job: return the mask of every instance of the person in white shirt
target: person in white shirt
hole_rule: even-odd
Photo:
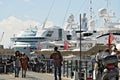
[[[117,55],[117,48],[114,48],[114,49],[111,54],[112,55]]]

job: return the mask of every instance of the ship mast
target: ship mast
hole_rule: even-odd
[[[92,3],[92,0],[90,0],[90,19],[94,18],[93,17],[92,15],[93,15]]]
[[[92,0],[90,0],[90,8],[89,9],[90,13],[90,17],[88,23],[88,30],[90,31],[94,31],[95,29],[95,20],[93,18],[93,11],[92,4],[93,6]]]

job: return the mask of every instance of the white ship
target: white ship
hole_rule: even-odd
[[[78,51],[80,50],[80,46],[81,46],[81,50],[83,51],[87,51],[93,47],[94,47],[96,43],[96,39],[94,37],[93,32],[87,30],[86,20],[85,20],[86,18],[84,13],[84,17],[81,19],[85,19],[84,20],[82,23],[81,36],[81,40],[80,38],[80,30],[79,28],[80,26],[74,22],[74,16],[72,15],[69,16],[67,23],[68,23],[66,27],[65,31],[67,34],[66,33],[66,38],[61,39],[63,40],[58,41],[54,40],[55,41],[49,41],[41,42],[41,51],[52,51],[54,48],[54,46],[57,46],[59,50],[66,51],[66,50],[69,51],[67,50],[72,51]],[[63,49],[65,48],[65,43],[67,43],[68,48],[67,49]],[[94,34],[96,34],[95,32]],[[81,41],[81,44],[80,42]]]
[[[44,41],[51,41],[58,40],[62,40],[63,37],[65,40],[66,36],[65,37],[66,32],[61,28],[56,26],[52,26],[54,27],[46,28],[39,30],[35,27],[36,28],[31,28],[30,26],[30,28],[25,30],[21,32],[17,35],[11,38],[12,43],[13,41],[13,45],[12,47],[15,51],[18,50],[21,52],[26,52],[24,53],[28,54],[33,51],[35,50],[39,50],[41,48],[38,48],[42,45],[38,43],[40,43]]]
[[[80,46],[81,46],[82,50],[81,48],[82,51],[87,51],[93,47],[97,44],[104,44],[102,45],[108,44],[109,33],[112,33],[115,38],[113,42],[111,43],[119,43],[120,39],[120,23],[112,22],[112,19],[110,19],[115,17],[115,16],[114,12],[111,13],[105,8],[99,10],[99,16],[105,20],[104,25],[104,26],[97,29],[95,29],[96,25],[96,20],[92,19],[88,21],[87,17],[86,19],[86,14],[83,15],[81,25],[81,33],[80,30],[80,25],[76,24],[78,23],[74,21],[74,16],[72,15],[69,16],[67,23],[68,23],[66,29],[64,29],[60,27],[55,26],[47,28],[42,28],[44,29],[40,30],[36,28],[30,28],[24,31],[23,31],[17,35],[11,38],[14,44],[12,47],[14,50],[18,50],[22,52],[26,52],[28,55],[31,52],[36,50],[47,51],[53,50],[54,46],[58,46],[59,48],[59,50],[64,50],[64,44],[66,40],[69,43],[68,48],[67,50],[78,51],[80,50]],[[81,34],[81,39],[80,37],[80,32]],[[81,40],[81,44],[80,45],[80,40]]]

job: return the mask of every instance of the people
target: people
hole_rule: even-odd
[[[101,59],[106,58],[104,57],[110,56],[110,49],[109,48],[105,48],[105,50],[103,52],[101,56]]]
[[[22,74],[22,78],[25,78],[26,76],[26,72],[28,68],[28,63],[29,59],[27,55],[23,52],[22,51],[21,62]]]
[[[98,53],[97,53],[95,58],[96,62],[99,62],[100,58],[101,60],[102,52],[104,50],[99,50]]]
[[[117,56],[118,51],[115,44],[114,46],[113,44],[113,46],[112,50],[111,55],[116,55]]]
[[[101,55],[102,57],[103,50],[99,50],[96,55],[95,58],[96,64],[95,62],[94,69],[96,71],[95,74],[97,76],[99,70],[100,62],[99,62],[101,59]]]
[[[96,63],[94,69],[94,70],[99,71],[102,73],[103,69],[102,64],[102,59],[110,55],[110,49],[108,48],[103,49],[105,50],[99,50],[95,58],[96,58]]]
[[[50,55],[50,59],[53,59],[54,69],[54,80],[57,80],[57,71],[58,73],[59,80],[61,80],[61,69],[63,58],[63,57],[60,51],[58,51],[58,47],[54,47],[54,52]]]
[[[19,77],[19,73],[21,65],[20,58],[20,53],[21,52],[17,51],[15,53],[14,65],[15,73],[15,77]]]

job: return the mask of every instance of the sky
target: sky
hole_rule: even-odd
[[[10,47],[12,43],[11,44],[10,38],[14,36],[13,35],[23,30],[32,26],[32,27],[37,26],[39,30],[41,28],[41,24],[43,24],[46,19],[48,23],[51,24],[58,26],[64,26],[64,25],[67,21],[68,15],[69,17],[72,13],[74,15],[76,22],[80,23],[79,22],[79,15],[85,13],[87,13],[87,17],[90,18],[90,5],[92,8],[93,12],[93,17],[97,20],[98,24],[97,27],[101,26],[103,24],[99,22],[103,21],[102,20],[102,19],[98,17],[98,10],[101,8],[106,8],[106,1],[108,0],[92,0],[92,6],[90,4],[90,0],[0,0],[0,44],[4,45],[5,48],[9,48]],[[116,13],[116,21],[120,19],[120,4],[119,6],[120,0],[109,0],[108,5],[108,7]],[[2,34],[4,33],[4,35]],[[2,36],[3,35],[3,38]]]

